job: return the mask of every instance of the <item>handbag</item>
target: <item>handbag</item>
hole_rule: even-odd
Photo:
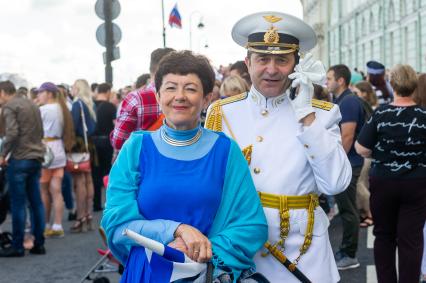
[[[44,168],[48,168],[52,163],[55,157],[53,152],[51,148],[46,144],[45,145],[45,150],[46,148],[44,155],[44,160],[42,164],[43,169]]]
[[[79,99],[83,129],[83,133],[86,152],[80,153],[71,153],[67,154],[66,170],[72,173],[86,173],[91,172],[90,155],[88,147],[87,128],[87,127],[83,110],[83,106],[81,101]]]

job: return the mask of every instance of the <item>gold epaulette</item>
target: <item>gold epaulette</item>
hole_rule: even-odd
[[[322,100],[312,99],[312,105],[313,107],[328,111],[329,111],[333,108],[334,104],[330,102],[324,101]]]
[[[224,105],[238,101],[246,99],[248,94],[246,93],[248,92],[245,92],[243,93],[229,97],[220,100],[220,104],[223,105]]]
[[[215,131],[222,131],[222,117],[223,115],[222,110],[222,106],[228,104],[238,101],[243,100],[247,98],[247,92],[237,95],[233,96],[223,99],[218,100],[213,103],[208,114],[206,118],[205,127],[208,129]]]

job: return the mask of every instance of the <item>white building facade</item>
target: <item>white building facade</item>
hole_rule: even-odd
[[[361,70],[365,70],[365,63],[370,60],[377,60],[389,68],[398,63],[409,64],[419,72],[426,72],[426,0],[301,0],[304,8],[304,18],[316,31],[319,38],[319,44],[314,51],[314,54],[329,66],[341,63],[345,64],[352,68],[356,67]]]

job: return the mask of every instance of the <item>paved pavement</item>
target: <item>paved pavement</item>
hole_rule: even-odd
[[[368,228],[360,228],[359,241],[358,248],[358,252],[357,256],[360,263],[360,267],[353,269],[345,270],[340,272],[341,279],[340,283],[377,283],[374,264],[373,243],[372,226]],[[337,215],[332,221],[329,230],[330,240],[335,253],[338,249],[339,245],[341,241],[342,233],[342,229],[341,220]]]
[[[27,283],[51,282],[58,283],[78,283],[101,256],[97,253],[97,248],[103,248],[103,243],[97,230],[80,234],[73,234],[67,233],[64,239],[47,239],[46,244],[47,254],[40,256],[27,254],[24,258],[14,258],[6,259],[0,258],[0,282]],[[376,283],[375,276],[372,246],[372,240],[371,229],[360,229],[360,234],[358,258],[361,264],[359,268],[345,271],[341,271],[341,283]],[[331,242],[334,250],[336,251],[339,245],[341,238],[341,224],[338,216],[331,223],[329,230]],[[119,282],[119,277],[117,273],[107,275],[111,282]],[[10,230],[10,217],[3,226],[3,230]],[[70,222],[64,220],[65,231],[69,231]],[[95,219],[99,221],[101,214],[96,212]]]
[[[103,248],[102,240],[97,230],[76,234],[67,233],[65,237],[61,239],[46,239],[45,247],[47,252],[46,255],[34,255],[28,254],[22,258],[0,258],[0,282],[27,283],[75,283],[79,282],[84,275],[89,269],[101,257],[97,252],[97,248]],[[3,226],[2,229],[10,231],[10,216]],[[107,277],[112,278],[111,282],[118,282],[119,278],[117,274],[111,274]],[[69,231],[69,227],[72,223],[64,220],[65,232]],[[101,214],[96,212],[94,216],[96,221],[99,221]]]

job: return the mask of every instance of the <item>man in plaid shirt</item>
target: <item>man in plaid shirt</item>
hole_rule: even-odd
[[[166,55],[175,50],[170,48],[158,48],[151,53],[150,71],[151,77],[151,83],[145,88],[138,89],[128,94],[122,103],[120,111],[116,121],[115,127],[111,135],[111,144],[115,150],[120,150],[124,143],[133,131],[148,129],[158,119],[161,114],[155,95],[154,80],[156,70],[161,59]]]

